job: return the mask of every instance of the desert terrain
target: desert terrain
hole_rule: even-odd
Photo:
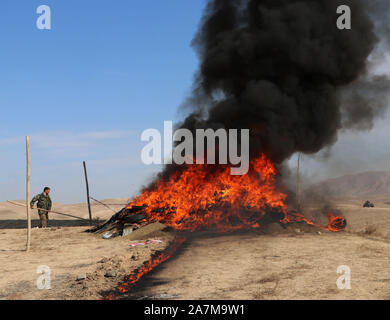
[[[0,203],[0,273],[0,299],[103,299],[106,292],[117,286],[125,276],[142,265],[154,253],[165,248],[172,239],[171,235],[155,229],[138,232],[139,239],[132,239],[131,236],[105,240],[102,236],[84,232],[90,228],[86,222],[50,214],[49,229],[40,229],[36,228],[39,224],[37,211],[33,211],[31,246],[29,253],[25,251],[26,245],[25,213],[25,209],[8,203]],[[87,219],[88,214],[87,206],[83,204],[69,205],[54,203],[53,210],[70,214]],[[51,278],[50,290],[37,290],[37,280],[41,274],[36,273],[39,266],[50,266]],[[94,218],[100,221],[110,218],[114,212],[99,204],[93,204],[92,209]],[[130,243],[149,239],[163,240],[159,243],[131,248]],[[103,202],[110,204],[110,208],[121,208],[127,199],[110,199]]]
[[[115,299],[156,299],[160,298],[187,299],[390,299],[390,198],[372,197],[337,197],[332,202],[332,206],[346,217],[348,225],[345,231],[335,233],[305,225],[299,224],[283,228],[278,224],[273,224],[260,231],[219,235],[208,233],[191,235],[174,256],[144,277],[133,290],[126,294],[116,296]],[[151,229],[146,232],[135,233],[131,236],[105,240],[101,236],[83,232],[89,228],[78,221],[56,217],[51,222],[51,229],[32,229],[32,244],[30,252],[25,252],[26,233],[23,208],[0,203],[0,299],[103,299],[106,293],[121,284],[126,276],[139,267],[155,253],[165,249],[175,236],[172,231],[161,228]],[[51,268],[51,288],[47,290],[37,290],[37,268],[42,264]],[[351,290],[339,290],[335,284],[339,276],[336,269],[342,265],[348,266],[351,271]],[[73,214],[86,218],[88,214],[85,204],[68,205],[54,204],[56,210]],[[94,217],[102,221],[111,217],[113,211],[101,205],[93,204]],[[162,243],[131,247],[131,242],[158,238]],[[111,199],[104,202],[119,210],[126,199]],[[375,208],[362,208],[364,200],[370,200],[375,204]],[[307,203],[307,212],[312,209]]]
[[[279,299],[390,299],[390,204],[384,199],[372,199],[377,208],[363,209],[360,199],[351,199],[344,201],[335,201],[334,205],[347,217],[348,225],[345,231],[335,233],[319,230],[306,225],[296,225],[284,229],[276,225],[271,225],[262,233],[245,233],[215,236],[205,235],[194,237],[187,242],[180,253],[144,279],[134,291],[123,298],[151,297],[166,294],[183,299]],[[351,290],[339,290],[336,284],[338,278],[337,267],[347,265],[351,271]]]

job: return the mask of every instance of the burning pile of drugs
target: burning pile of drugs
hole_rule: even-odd
[[[212,168],[206,165],[200,166],[188,166],[183,170],[175,171],[166,179],[158,180],[151,188],[146,190],[125,208],[113,216],[108,222],[93,231],[111,232],[111,235],[126,235],[126,230],[134,230],[156,221],[160,222],[179,231],[188,231],[213,230],[220,233],[241,230],[262,228],[266,223],[278,221],[284,225],[295,223],[306,223],[314,226],[315,223],[305,218],[303,214],[287,210],[286,200],[287,196],[276,183],[276,169],[269,159],[263,154],[261,157],[251,162],[251,169],[249,174],[242,176],[231,176],[228,166]],[[345,219],[327,211],[328,225],[318,227],[331,231],[339,231],[345,227]]]
[[[92,229],[88,230],[88,232],[92,232],[102,234],[104,239],[108,239],[113,238],[119,236],[126,236],[136,230],[149,224],[150,222],[146,220],[146,216],[140,212],[144,207],[135,207],[131,209],[124,208],[115,214],[106,222]]]

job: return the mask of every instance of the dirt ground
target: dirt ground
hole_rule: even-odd
[[[136,292],[128,297],[157,296],[164,294],[175,296],[179,299],[260,299],[390,299],[390,243],[378,240],[372,240],[346,233],[337,234],[285,234],[271,236],[241,235],[193,239],[174,260],[169,261],[146,279]],[[339,290],[336,285],[336,281],[339,276],[336,272],[340,265],[348,265],[351,270],[351,290]]]
[[[155,253],[164,249],[172,239],[171,234],[157,231],[150,238],[164,241],[160,243],[131,248],[129,243],[149,239],[149,234],[139,233],[139,239],[119,238],[108,240],[102,239],[102,235],[95,235],[85,232],[88,228],[83,221],[65,219],[56,215],[54,220],[50,220],[48,229],[32,228],[31,247],[29,252],[25,252],[26,244],[26,233],[24,216],[26,215],[24,208],[5,203],[0,203],[0,299],[103,299],[104,293],[119,285],[124,277],[139,267]],[[72,214],[85,218],[89,216],[85,205],[67,205],[55,204],[53,210]],[[49,266],[51,282],[49,290],[41,290],[37,288],[37,281],[42,274],[37,273],[39,266]],[[101,205],[93,205],[94,217],[98,217],[102,220],[109,218],[113,212]],[[108,203],[123,203],[124,199],[113,199],[104,201]],[[33,220],[33,226],[38,226],[38,220]],[[33,217],[37,218],[37,214],[33,211]]]
[[[273,225],[264,233],[242,233],[220,236],[205,234],[191,238],[182,246],[177,255],[147,275],[131,293],[117,298],[146,298],[170,297],[179,299],[390,299],[390,202],[385,199],[370,199],[377,207],[370,209],[362,209],[364,198],[335,201],[334,206],[344,213],[349,223],[345,232],[331,233],[300,225],[283,229],[278,225]],[[139,238],[161,239],[164,243],[134,248],[129,247],[130,240],[125,238],[109,240],[83,232],[87,227],[64,227],[45,230],[33,229],[32,246],[30,253],[24,252],[26,229],[9,229],[9,223],[6,229],[0,227],[0,299],[101,299],[103,292],[116,287],[124,278],[145,261],[155,252],[164,249],[173,238],[172,233],[159,231]],[[51,290],[37,290],[37,268],[40,264],[50,266],[52,279]],[[339,290],[335,284],[338,278],[337,267],[347,265],[351,271],[351,290]],[[16,220],[3,213],[6,205],[0,204],[0,220]],[[113,213],[102,207],[101,219],[109,217]],[[82,207],[75,206],[78,211],[87,214]],[[86,275],[86,280],[76,280],[81,275]]]

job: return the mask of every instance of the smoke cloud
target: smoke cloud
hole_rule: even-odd
[[[276,163],[281,163],[296,152],[313,154],[336,143],[340,129],[370,129],[373,125],[375,117],[380,116],[388,105],[385,93],[389,88],[389,81],[383,76],[370,77],[367,72],[370,56],[378,46],[388,27],[389,1],[342,0],[210,0],[207,4],[199,29],[193,41],[193,45],[200,59],[200,67],[196,77],[192,94],[184,106],[191,112],[179,126],[193,131],[199,128],[251,129],[251,157],[264,152]],[[352,30],[338,30],[336,23],[338,16],[336,10],[339,5],[349,5],[352,11]]]

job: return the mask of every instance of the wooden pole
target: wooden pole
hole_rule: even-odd
[[[89,214],[90,225],[92,226],[92,216],[90,200],[89,187],[87,172],[86,166],[86,162],[84,161],[83,160],[83,164],[85,176],[86,185],[87,197],[88,208]]]
[[[89,198],[96,202],[107,208],[115,213],[118,211],[111,208],[111,207],[104,203],[98,200],[93,198],[94,197],[91,197]]]
[[[86,219],[76,216],[64,213],[51,210],[48,210],[40,208],[34,208],[32,209],[48,212],[55,214],[69,217],[77,219],[84,221],[89,221],[89,219]],[[25,205],[12,201],[8,200],[6,201],[14,205],[25,207]]]
[[[300,183],[301,185],[300,172],[300,167],[301,157],[301,153],[299,153],[298,156],[297,173],[297,194],[298,210],[301,210],[301,188]]]
[[[29,251],[30,247],[31,239],[31,220],[30,199],[30,162],[29,141],[29,136],[26,136],[26,161],[27,165],[26,176],[26,197],[27,217],[27,238],[26,251]]]

